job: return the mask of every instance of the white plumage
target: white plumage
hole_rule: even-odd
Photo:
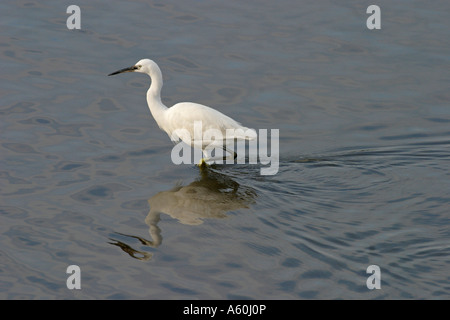
[[[149,59],[141,59],[134,66],[116,71],[108,75],[113,75],[125,72],[137,72],[144,73],[150,76],[151,80],[151,85],[147,92],[147,102],[151,113],[160,128],[168,134],[172,141],[176,142],[180,140],[193,147],[201,148],[206,158],[201,160],[201,164],[214,159],[210,157],[210,151],[214,148],[221,147],[235,157],[237,156],[232,149],[227,148],[227,143],[242,140],[254,140],[257,136],[256,131],[243,126],[238,122],[216,110],[200,104],[189,102],[178,103],[168,109],[161,101],[161,91],[163,83],[161,70],[155,62]],[[218,136],[224,138],[218,142]],[[201,127],[201,134],[199,130]],[[201,136],[200,140],[197,139]]]

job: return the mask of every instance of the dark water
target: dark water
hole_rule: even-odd
[[[81,9],[81,30],[67,30],[67,2],[24,1],[1,1],[0,72],[0,197],[1,228],[0,297],[6,299],[450,299],[449,165],[450,155],[450,40],[449,3],[445,1],[380,1],[382,30],[366,29],[368,2],[340,1],[180,1],[176,3],[137,1],[77,2]],[[146,107],[145,94],[149,81],[145,75],[128,74],[107,78],[110,72],[133,64],[143,57],[158,61],[164,76],[163,100],[168,106],[181,101],[193,101],[213,106],[252,128],[280,129],[280,168],[275,176],[261,176],[258,165],[214,166],[203,172],[193,165],[175,166],[170,160],[171,143],[165,133],[160,131]],[[81,268],[81,291],[66,288],[66,267],[75,264]],[[381,289],[368,290],[366,268],[377,264],[381,271]]]

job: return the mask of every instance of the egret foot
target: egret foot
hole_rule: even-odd
[[[208,166],[208,165],[203,157],[198,164],[199,167],[204,168]]]

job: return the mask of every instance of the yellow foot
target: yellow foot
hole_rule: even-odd
[[[203,158],[202,158],[198,164],[198,166],[203,168],[207,166],[208,166],[208,165]]]

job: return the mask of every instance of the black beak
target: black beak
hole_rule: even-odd
[[[132,72],[138,69],[136,66],[130,66],[132,67],[125,68],[112,73],[107,76],[110,76],[122,73],[128,72]]]

